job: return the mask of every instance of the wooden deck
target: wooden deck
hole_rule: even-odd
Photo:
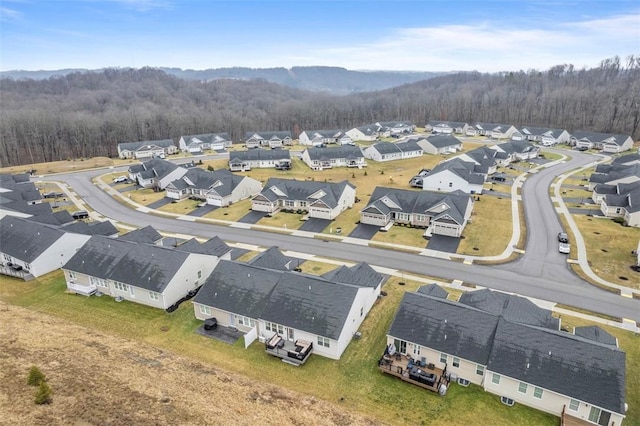
[[[289,351],[295,351],[296,347],[295,343],[284,339],[282,339],[284,343],[282,347],[270,347],[267,345],[265,345],[265,351],[270,355],[280,358],[284,362],[292,365],[299,366],[305,363],[313,352],[313,348],[312,344],[311,347],[303,359],[299,359],[295,358],[289,356]]]
[[[404,355],[399,355],[389,356],[385,355],[379,359],[378,369],[384,373],[392,375],[412,384],[419,386],[434,392],[438,392],[441,384],[445,384],[448,388],[450,382],[447,379],[446,371],[439,368],[420,367],[416,365],[410,368],[410,360],[411,358]],[[436,374],[436,379],[434,384],[430,385],[411,379],[409,374],[410,370],[416,371],[418,369],[427,373]]]
[[[585,420],[575,417],[572,416],[567,414],[564,410],[561,416],[561,426],[593,426],[594,424]]]

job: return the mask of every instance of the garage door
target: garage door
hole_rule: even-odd
[[[324,209],[310,208],[310,217],[315,218],[327,219],[331,219],[331,211],[327,209]]]
[[[222,206],[222,199],[218,198],[208,198],[207,201],[208,204],[216,206]]]
[[[437,223],[433,223],[433,229],[432,233],[435,234],[455,237],[459,237],[458,231],[459,227],[456,225],[450,225]]]

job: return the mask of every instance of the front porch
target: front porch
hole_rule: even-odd
[[[378,369],[384,373],[392,375],[412,384],[419,386],[434,392],[441,392],[442,385],[444,385],[443,391],[446,392],[450,382],[450,376],[446,369],[437,368],[434,364],[412,359],[410,356],[397,353],[393,355],[384,354],[378,361]]]

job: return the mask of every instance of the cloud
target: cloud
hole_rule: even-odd
[[[16,10],[5,7],[0,7],[0,21],[3,22],[13,22],[18,20],[22,18],[22,13]]]
[[[638,52],[638,41],[640,37],[640,12],[624,15],[565,23],[557,22],[552,25],[531,23],[530,25],[509,27],[507,22],[447,25],[398,29],[387,35],[371,42],[349,47],[331,47],[319,49],[313,61],[320,63],[340,64],[349,68],[370,69],[443,70],[469,70],[490,71],[529,69],[545,69],[557,64],[572,63],[577,66],[593,66],[603,59],[616,55],[624,56]]]

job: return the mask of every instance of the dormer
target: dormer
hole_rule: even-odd
[[[446,210],[450,209],[450,206],[444,202],[442,202],[435,205],[426,211],[436,213],[442,212]]]
[[[387,196],[383,196],[380,201],[382,201],[387,207],[391,208],[400,209],[400,206],[398,205],[394,202]]]
[[[324,190],[320,189],[307,197],[307,198],[316,199],[320,199],[326,196],[326,192]]]
[[[269,189],[278,196],[281,197],[286,197],[287,195],[277,187],[274,185],[269,188]]]

